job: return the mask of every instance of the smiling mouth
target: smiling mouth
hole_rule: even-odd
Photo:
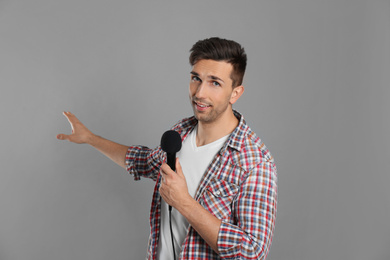
[[[197,110],[200,111],[204,111],[210,107],[212,106],[210,105],[194,101],[192,102],[194,103]]]
[[[208,105],[207,105],[195,102],[196,105],[203,108],[208,107],[210,106]]]

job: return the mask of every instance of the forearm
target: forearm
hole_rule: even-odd
[[[86,142],[106,156],[114,162],[123,168],[125,168],[125,159],[128,148],[128,146],[122,145],[106,139],[102,137],[92,134],[89,138],[88,142]]]
[[[186,218],[189,223],[207,243],[210,247],[211,246],[216,253],[219,253],[218,247],[217,245],[219,229],[221,224],[221,220],[217,218],[205,209],[195,200],[191,197],[184,203],[178,207],[179,212]]]

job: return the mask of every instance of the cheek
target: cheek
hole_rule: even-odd
[[[189,96],[191,97],[195,94],[196,88],[197,87],[193,86],[193,84],[190,84],[189,87]]]
[[[218,98],[218,102],[221,103],[225,104],[226,103],[230,103],[231,97],[228,93],[223,92],[219,92],[221,93],[217,93],[219,94],[215,96]]]

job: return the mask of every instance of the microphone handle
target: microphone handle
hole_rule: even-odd
[[[167,163],[174,172],[176,170],[175,166],[176,158],[176,153],[167,153]],[[171,212],[172,208],[171,204],[170,206],[169,204],[169,212]]]
[[[175,168],[176,157],[176,153],[167,153],[167,163],[173,171],[177,170]]]

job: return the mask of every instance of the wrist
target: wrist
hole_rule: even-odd
[[[188,196],[185,196],[182,200],[181,202],[176,209],[186,218],[191,215],[193,210],[196,210],[196,207],[201,205],[197,202],[197,201],[188,194]]]
[[[97,143],[98,143],[99,139],[101,139],[101,137],[92,133],[91,131],[87,136],[86,141],[86,143],[94,147],[96,147]]]

